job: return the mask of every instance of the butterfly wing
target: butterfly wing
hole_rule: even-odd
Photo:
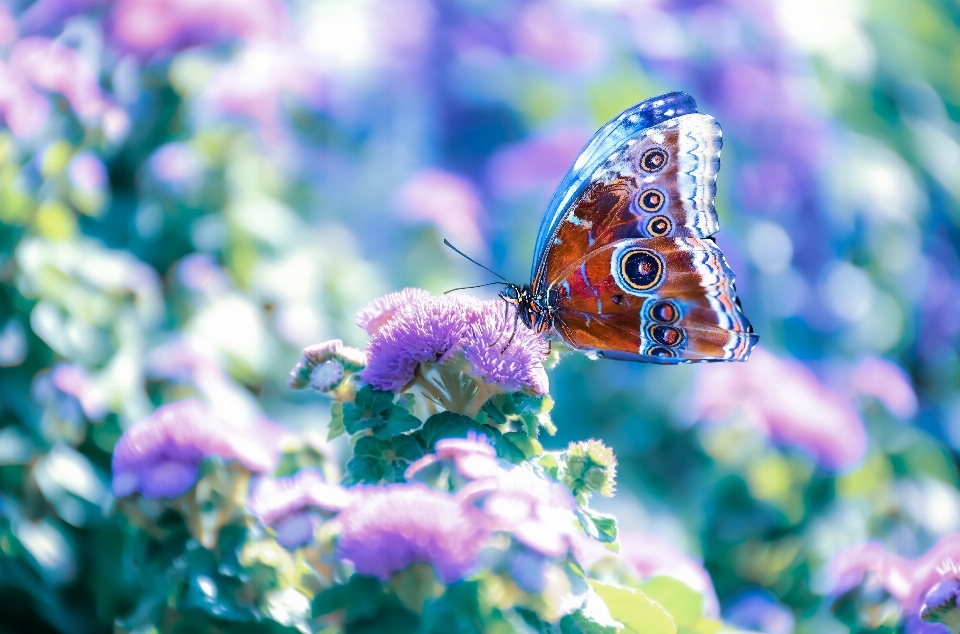
[[[690,237],[636,238],[616,241],[589,252],[551,288],[560,307],[555,316],[555,329],[573,347],[597,351],[603,357],[663,363],[745,360],[756,343],[757,337],[741,310],[736,296],[734,275],[713,240]]]
[[[583,193],[586,188],[596,183],[595,171],[625,144],[642,132],[672,118],[697,112],[696,103],[690,95],[682,92],[672,92],[640,103],[626,110],[605,125],[590,139],[558,186],[549,204],[538,232],[531,279],[535,279],[546,257],[556,229],[563,220],[572,205]]]
[[[718,229],[714,200],[722,139],[719,125],[711,116],[698,113],[692,98],[682,93],[672,93],[635,106],[603,128],[591,141],[568,175],[569,189],[554,196],[557,207],[548,213],[541,230],[532,283],[534,293],[545,292],[555,299],[556,331],[572,346],[602,351],[603,356],[672,363],[693,361],[746,359],[757,338],[740,308],[734,288],[734,276],[711,237]],[[639,267],[632,275],[659,270],[661,274],[649,288],[630,284],[629,267]],[[647,120],[649,127],[628,126],[631,112],[656,111]],[[671,104],[667,109],[654,107],[658,103]],[[617,254],[631,253],[629,261]]]

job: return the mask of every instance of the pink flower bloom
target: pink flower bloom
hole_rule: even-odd
[[[777,444],[795,447],[811,455],[821,468],[835,470],[852,466],[862,458],[866,449],[867,439],[863,424],[849,402],[835,391],[820,382],[810,370],[798,361],[779,359],[762,348],[757,348],[748,363],[741,365],[718,365],[701,368],[695,400],[695,411],[706,420],[717,421],[728,418],[734,405],[742,405],[751,423]]]
[[[117,444],[113,456],[113,492],[118,498],[138,493],[148,498],[177,497],[190,489],[199,477],[199,464],[206,456],[217,456],[225,460],[237,460],[253,473],[263,473],[275,468],[279,455],[279,442],[284,434],[283,428],[262,418],[242,425],[221,419],[213,409],[199,401],[185,400],[162,406],[151,415],[128,429]]]
[[[575,502],[568,489],[561,484],[545,479],[530,470],[519,467],[501,471],[495,477],[484,477],[467,484],[459,493],[460,499],[479,507],[489,519],[491,530],[509,533],[528,548],[547,557],[562,557],[572,550],[577,555],[584,540],[583,535],[576,527]]]
[[[902,367],[890,360],[879,357],[866,357],[852,370],[851,387],[857,393],[874,397],[882,403],[890,413],[902,419],[909,419],[916,414],[918,406],[917,398],[910,379]]]
[[[475,251],[483,247],[484,241],[479,222],[485,216],[479,192],[473,183],[462,177],[436,169],[426,169],[416,173],[400,188],[399,199],[402,215],[411,221],[424,221],[432,223],[443,232],[454,236],[463,242],[464,248]]]
[[[861,581],[865,572],[872,571],[877,574],[883,588],[897,599],[907,621],[907,631],[915,633],[927,632],[931,634],[945,632],[942,626],[924,622],[920,616],[929,595],[939,583],[960,580],[960,534],[951,534],[941,539],[922,556],[912,559],[889,553],[878,542],[869,542],[842,551],[833,557],[828,566],[830,594],[837,597],[855,588]],[[931,596],[928,607],[933,608],[941,597]]]
[[[461,476],[469,480],[473,480],[486,477],[497,477],[502,469],[497,461],[495,448],[488,443],[485,436],[477,437],[474,432],[470,432],[470,436],[466,439],[456,438],[446,438],[436,442],[435,453],[426,455],[409,466],[405,473],[405,478],[411,481],[418,472],[431,465],[440,462],[450,462]]]
[[[113,35],[122,48],[148,55],[160,52],[172,52],[192,46],[237,39],[249,41],[280,36],[286,19],[284,8],[280,0],[119,0],[114,7],[112,17]]]
[[[417,562],[431,564],[442,582],[449,583],[464,578],[475,569],[479,552],[489,538],[487,521],[481,512],[467,504],[463,504],[451,494],[433,490],[421,484],[395,484],[382,487],[358,487],[358,500],[339,515],[337,520],[342,529],[337,545],[337,554],[340,559],[351,562],[359,573],[387,580],[394,574]]]

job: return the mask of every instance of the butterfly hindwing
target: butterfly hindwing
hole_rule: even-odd
[[[666,238],[635,238],[616,241],[589,251],[551,286],[559,307],[555,317],[556,331],[573,347],[597,351],[605,357],[666,363],[719,360],[744,360],[757,340],[737,301],[733,274],[713,240],[690,237]]]

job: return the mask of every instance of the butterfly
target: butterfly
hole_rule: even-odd
[[[551,200],[538,234],[529,285],[506,284],[499,297],[516,307],[517,319],[537,332],[557,336],[570,346],[606,358],[670,364],[707,361],[745,361],[758,339],[742,310],[734,285],[735,276],[712,237],[719,229],[714,202],[722,141],[721,127],[712,116],[698,112],[695,100],[684,92],[672,92],[638,103],[611,120],[592,137],[563,178]]]

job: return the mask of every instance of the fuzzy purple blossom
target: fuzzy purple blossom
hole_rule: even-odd
[[[798,361],[781,359],[759,347],[753,354],[749,363],[742,366],[723,365],[701,368],[694,409],[706,420],[714,421],[727,419],[734,406],[741,405],[751,423],[778,445],[795,447],[811,455],[821,468],[835,470],[847,468],[859,462],[866,450],[867,436],[862,422],[849,401],[837,392],[820,382],[810,370]]]
[[[357,492],[358,500],[338,516],[341,532],[337,545],[337,554],[340,559],[351,562],[359,573],[385,580],[415,563],[429,563],[443,582],[450,583],[468,576],[475,569],[479,552],[490,536],[487,520],[479,510],[461,502],[453,495],[431,489],[421,484],[395,484],[382,487],[363,487]]]
[[[430,300],[433,296],[427,291],[416,288],[406,288],[401,291],[389,294],[374,300],[358,312],[356,316],[356,325],[371,335],[375,335],[383,325],[387,323],[400,308]]]
[[[275,469],[279,456],[279,444],[284,432],[282,427],[263,419],[254,419],[243,426],[224,420],[209,406],[197,400],[184,400],[160,407],[153,414],[129,428],[117,443],[113,456],[113,491],[117,498],[139,493],[148,498],[176,497],[188,491],[198,479],[200,462],[207,456],[217,456],[225,460],[237,460],[252,473],[262,473]]]
[[[452,295],[425,298],[414,290],[408,289],[402,292],[413,302],[398,306],[403,298],[388,296],[382,300],[382,309],[373,304],[358,314],[358,323],[370,330],[373,323],[382,322],[367,347],[368,365],[358,376],[375,388],[388,391],[401,390],[414,380],[417,366],[423,362],[444,362],[461,351],[472,365],[476,374],[483,381],[510,391],[529,389],[538,394],[547,392],[547,377],[542,365],[548,349],[542,338],[505,316],[504,303],[497,301],[481,301],[468,296]],[[514,341],[504,349],[512,334]]]
[[[353,492],[338,485],[328,483],[318,471],[305,469],[290,477],[277,479],[265,478],[259,481],[246,506],[264,524],[272,527],[280,544],[287,548],[298,548],[310,542],[316,529],[324,518],[330,517],[348,507],[354,500]]]
[[[883,589],[897,599],[903,613],[908,634],[945,634],[946,630],[942,624],[927,622],[924,618],[940,620],[944,618],[943,612],[957,609],[948,605],[950,584],[960,579],[960,534],[951,534],[941,539],[923,555],[914,559],[903,557],[890,553],[880,543],[870,542],[847,549],[834,556],[828,565],[829,587],[831,596],[838,597],[856,588],[864,578],[866,573],[875,573]]]
[[[500,302],[485,302],[479,319],[466,330],[462,346],[465,357],[473,366],[475,374],[488,383],[499,385],[507,391],[517,391],[528,387],[538,394],[545,394],[548,390],[548,379],[543,364],[548,352],[548,346],[545,340],[531,329],[517,323],[514,315],[508,315]]]

